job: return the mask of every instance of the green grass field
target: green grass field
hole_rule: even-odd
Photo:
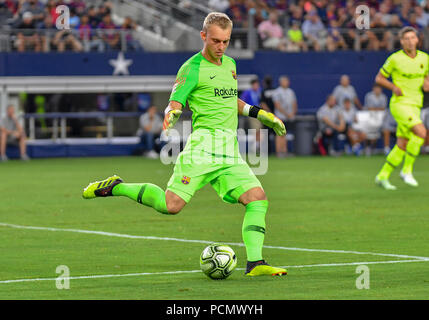
[[[270,201],[265,242],[264,256],[273,265],[288,266],[289,276],[249,278],[244,276],[245,252],[243,246],[231,245],[238,257],[238,269],[225,281],[212,281],[199,271],[199,256],[208,241],[228,243],[241,243],[241,227],[244,211],[242,206],[223,203],[209,185],[199,191],[181,213],[175,216],[165,216],[125,198],[82,200],[81,192],[88,182],[116,173],[129,182],[153,182],[165,188],[173,167],[162,165],[160,161],[134,157],[33,160],[27,163],[15,161],[0,164],[1,180],[0,191],[0,299],[310,299],[425,299],[429,297],[428,288],[429,248],[429,156],[421,156],[416,165],[415,176],[422,186],[416,189],[404,185],[395,171],[392,182],[400,188],[394,192],[385,192],[374,185],[374,177],[384,158],[376,156],[369,158],[363,157],[270,159],[268,174],[259,177]],[[56,289],[56,267],[65,264],[71,272],[70,290]],[[367,265],[370,273],[370,289],[356,289],[357,265]],[[187,239],[196,241],[177,241],[165,238]]]

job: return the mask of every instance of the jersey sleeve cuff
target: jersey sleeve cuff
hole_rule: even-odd
[[[381,68],[380,71],[381,74],[386,77],[390,77],[390,73],[389,73],[383,68]]]
[[[252,106],[246,103],[244,107],[243,108],[242,115],[245,116],[249,116],[249,112]]]
[[[183,106],[181,107],[185,107],[186,105],[186,99],[185,101],[181,101],[180,99],[172,97],[172,98],[169,99],[169,102],[173,101],[178,102]]]

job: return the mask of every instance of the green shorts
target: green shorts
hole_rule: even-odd
[[[187,203],[188,203],[196,191],[210,183],[222,200],[229,203],[237,203],[240,196],[247,191],[255,187],[261,187],[261,184],[247,163],[240,157],[235,157],[228,159],[221,156],[212,155],[203,152],[197,155],[186,152],[179,153],[179,155],[175,165],[173,174],[168,182],[167,189],[178,195]]]
[[[396,136],[404,138],[409,139],[412,128],[422,122],[420,115],[421,111],[421,108],[414,106],[394,105],[390,106],[391,113],[393,117],[396,121],[398,125],[397,124]]]

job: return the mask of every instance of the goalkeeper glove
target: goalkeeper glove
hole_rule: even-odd
[[[266,126],[272,128],[278,136],[284,136],[286,133],[286,129],[284,123],[277,117],[274,114],[261,109],[258,113],[257,118],[258,120]]]
[[[172,109],[171,107],[167,107],[167,108],[165,111],[165,115],[163,125],[163,129],[166,133],[167,136],[169,132],[169,131],[175,124],[178,120],[180,116],[182,113],[182,111],[178,109]]]
[[[271,112],[267,112],[257,106],[254,106],[246,105],[243,111],[243,115],[247,115],[251,117],[257,118],[261,123],[268,127],[273,129],[278,136],[284,136],[286,133],[286,129],[283,122]]]

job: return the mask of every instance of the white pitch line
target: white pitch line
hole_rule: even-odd
[[[320,264],[302,265],[288,266],[284,266],[281,268],[301,268],[318,267],[322,267],[343,266],[361,265],[374,264],[388,264],[401,263],[420,262],[424,262],[429,261],[429,260],[415,259],[412,259],[408,260],[401,260],[381,261],[376,261],[358,262],[340,263]]]
[[[350,251],[342,250],[319,249],[294,248],[289,247],[273,246],[267,246],[267,245],[263,248],[277,249],[302,251],[315,252],[336,253],[354,254],[359,255],[368,255],[381,256],[392,257],[408,259],[415,259],[425,261],[429,261],[429,257],[414,256],[398,254],[379,253],[369,252]]]
[[[176,271],[158,272],[148,273],[150,272],[140,273],[117,274],[95,275],[79,276],[69,277],[62,277],[61,280],[70,280],[89,279],[106,278],[129,277],[137,276],[156,275],[171,275],[175,274],[198,273],[202,270],[188,270],[186,271]],[[381,261],[372,261],[360,262],[342,263],[322,264],[300,265],[283,266],[283,268],[304,268],[323,267],[346,266],[358,265],[379,264],[407,263],[414,262],[424,262],[426,260],[416,259],[414,260],[403,260]],[[48,281],[55,281],[59,278],[28,278],[25,279],[0,280],[0,284],[15,283],[25,282]],[[237,271],[241,271],[246,270],[243,268],[236,268]]]
[[[98,275],[77,276],[71,277],[61,277],[61,280],[67,280],[90,279],[102,278],[125,277],[139,276],[152,275],[158,275],[173,274],[192,273],[201,272],[201,270],[190,270],[188,271],[177,271],[159,272],[147,273],[149,272],[141,273],[116,274]],[[51,281],[58,280],[58,278],[29,278],[27,279],[2,280],[1,279],[0,284],[11,283],[23,282],[46,281]]]
[[[68,232],[99,235],[114,237],[133,239],[158,240],[167,241],[173,241],[191,243],[211,244],[214,241],[200,240],[184,239],[167,237],[145,236],[133,235],[89,230],[75,229],[59,228],[47,227],[27,226],[5,223],[0,222],[0,226],[22,229],[38,230],[58,232]],[[264,245],[264,248],[271,249],[275,249],[295,251],[313,252],[334,253],[380,256],[410,259],[415,259],[425,261],[429,261],[429,257],[414,256],[399,254],[378,253],[340,250],[320,249],[314,249],[290,247],[276,246]],[[224,242],[224,244],[244,247],[243,243]]]

